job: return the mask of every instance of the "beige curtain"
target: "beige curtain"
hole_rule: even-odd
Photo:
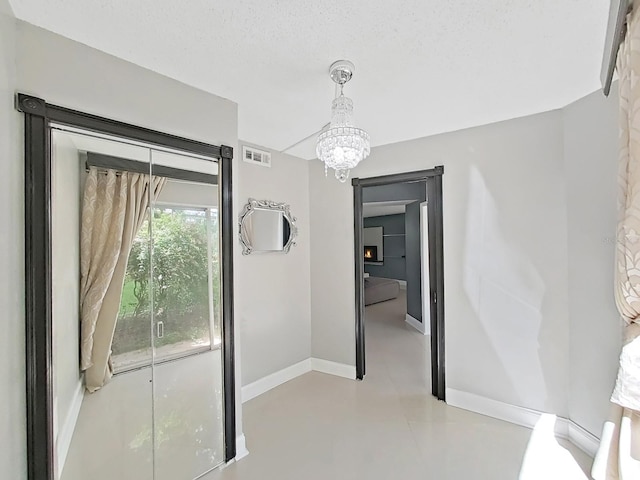
[[[628,33],[619,51],[617,68],[619,79],[620,113],[620,149],[618,181],[619,185],[615,294],[616,305],[626,325],[624,346],[621,353],[619,371],[611,399],[612,405],[611,416],[604,426],[599,450],[594,460],[592,476],[595,480],[625,480],[640,479],[640,12],[639,8],[628,16]]]
[[[110,365],[111,346],[118,314],[128,259],[133,239],[148,214],[150,195],[155,200],[166,182],[164,178],[128,172],[117,173],[113,170],[101,171],[91,167],[85,185],[82,212],[81,237],[81,283],[80,290],[81,312],[81,368],[85,373],[86,390],[93,392],[102,387],[110,378],[112,373]]]

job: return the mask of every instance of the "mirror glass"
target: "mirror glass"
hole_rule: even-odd
[[[245,217],[243,224],[254,251],[282,251],[289,239],[290,234],[289,223],[284,217],[283,212],[264,209],[255,209]]]
[[[288,205],[267,201],[261,201],[250,199],[240,217],[240,234],[244,254],[260,252],[288,252],[291,246],[295,244],[295,239],[297,232],[295,225],[295,218],[290,215]]]
[[[218,165],[215,159],[193,156],[92,133],[52,128],[52,232],[54,425],[57,480],[94,480],[131,479],[168,480],[197,478],[224,462],[224,420],[222,359],[221,279]]]
[[[224,428],[221,332],[221,277],[218,186],[214,179],[218,172],[217,163],[210,160],[188,158],[154,150],[151,154],[153,178],[164,179],[164,184],[151,201],[150,226],[148,238],[151,248],[149,302],[152,319],[154,422],[154,480],[196,479],[224,461]],[[192,180],[178,179],[167,168],[197,173]],[[135,263],[129,270],[134,275],[144,269],[145,261],[136,267],[136,252],[132,250],[129,261]]]

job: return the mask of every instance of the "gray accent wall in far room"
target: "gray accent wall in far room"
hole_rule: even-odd
[[[364,227],[383,227],[383,265],[376,265],[365,263],[365,272],[374,277],[378,277],[389,278],[399,280],[406,280],[406,276],[405,271],[406,267],[405,254],[405,214],[396,214],[383,216],[364,218]]]
[[[407,205],[404,216],[405,224],[406,277],[407,285],[407,313],[418,321],[422,322],[422,308],[421,253],[421,234],[420,230],[421,208],[421,202],[417,201]],[[420,183],[421,188],[425,190],[424,183]]]
[[[363,189],[363,203],[378,202],[403,201],[414,200],[426,200],[426,191],[423,182],[415,183],[401,183],[367,187]]]

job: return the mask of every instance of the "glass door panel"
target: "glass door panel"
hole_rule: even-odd
[[[151,293],[154,406],[155,480],[193,480],[219,465],[224,461],[223,408],[220,292],[219,235],[218,212],[217,163],[211,160],[152,151],[152,173],[156,176],[166,176],[161,189],[151,206]]]

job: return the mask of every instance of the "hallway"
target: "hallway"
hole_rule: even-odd
[[[586,479],[576,462],[584,469],[589,469],[591,460],[576,447],[562,440],[558,445],[552,438],[544,440],[545,449],[527,452],[527,465],[535,469],[535,474],[520,472],[533,430],[448,406],[434,399],[430,393],[428,337],[421,334],[405,323],[404,291],[398,299],[366,307],[367,373],[364,381],[359,382],[314,372],[306,374],[280,386],[244,404],[244,428],[250,455],[236,463],[203,478],[207,480],[360,480],[421,479],[448,480],[467,479],[508,480],[530,478]],[[568,468],[559,473],[554,461],[560,457]]]

